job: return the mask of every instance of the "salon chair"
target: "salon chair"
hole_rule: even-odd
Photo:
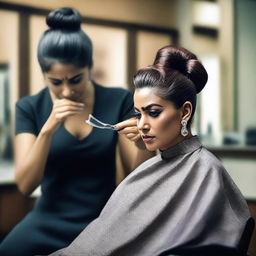
[[[248,221],[243,234],[240,241],[240,244],[239,249],[240,247],[245,256],[251,256],[247,254],[248,249],[250,244],[251,239],[255,226],[255,222],[253,218],[250,218]]]
[[[206,248],[202,248],[194,252],[184,253],[173,252],[173,249],[165,251],[159,254],[158,256],[251,256],[247,254],[247,253],[252,235],[254,230],[255,224],[254,219],[250,218],[247,222],[245,229],[241,237],[239,244],[238,243],[239,252],[234,252],[234,250],[231,250],[227,248],[225,249],[222,247],[215,247],[217,246]],[[225,250],[225,255],[222,255],[223,250]]]

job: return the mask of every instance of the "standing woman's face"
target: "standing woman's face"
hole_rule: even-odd
[[[83,102],[85,98],[86,85],[89,80],[89,72],[90,72],[88,68],[79,68],[70,64],[66,64],[56,63],[51,66],[51,70],[44,74],[45,83],[48,87],[55,98],[60,99],[67,99],[78,102]]]
[[[182,111],[181,109],[177,109],[171,102],[160,97],[154,94],[154,89],[145,87],[146,88],[136,89],[134,95],[134,99],[135,111],[138,121],[137,125],[140,132],[142,138],[148,150],[152,151],[157,149],[164,150],[175,145],[185,139],[180,134],[181,129]]]

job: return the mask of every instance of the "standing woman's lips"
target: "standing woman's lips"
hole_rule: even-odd
[[[152,141],[155,137],[156,136],[142,135],[142,139],[144,143],[148,143],[152,142]]]

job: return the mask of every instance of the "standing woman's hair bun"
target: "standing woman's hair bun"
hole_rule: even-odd
[[[201,62],[198,60],[197,56],[192,53],[184,48],[180,47],[170,46],[166,46],[158,50],[154,63],[155,66],[162,67],[167,69],[171,69],[179,71],[181,73],[193,82],[195,86],[197,94],[203,89],[208,79],[208,74]]]
[[[92,56],[93,50],[93,46],[91,40],[87,34],[81,28],[82,18],[78,11],[74,8],[64,7],[51,11],[46,18],[46,22],[49,27],[43,34],[40,39],[38,46],[37,56],[41,69],[43,73],[49,72],[51,69],[53,64],[58,63],[67,64],[71,64],[77,67],[82,68],[86,67],[91,68],[93,63]]]
[[[80,29],[82,19],[80,15],[75,9],[67,7],[63,7],[65,8],[60,8],[50,12],[48,16],[47,17],[46,22],[49,27],[53,29],[61,29],[76,30]]]

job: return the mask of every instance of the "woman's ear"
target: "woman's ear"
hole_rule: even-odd
[[[187,101],[183,104],[182,109],[182,113],[183,111],[182,115],[182,119],[185,120],[189,121],[190,118],[192,113],[193,107],[190,101]]]

